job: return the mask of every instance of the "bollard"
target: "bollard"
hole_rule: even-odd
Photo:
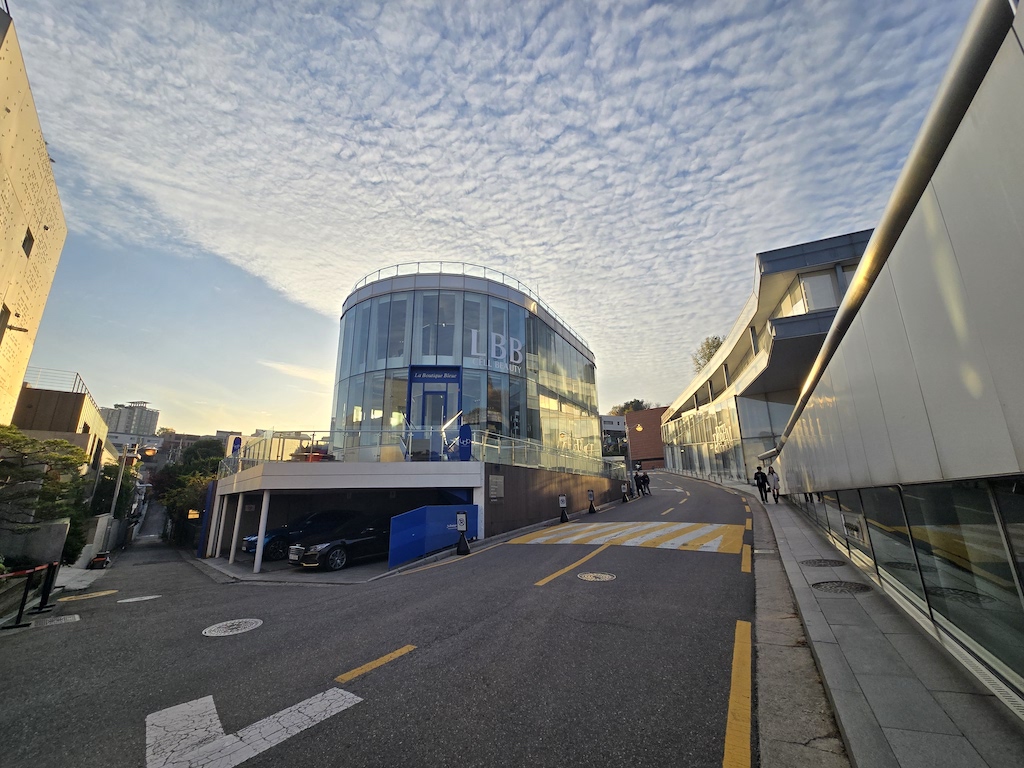
[[[457,555],[462,556],[470,554],[470,548],[464,532],[460,532],[460,537],[457,545],[456,552]]]
[[[594,503],[595,496],[593,490],[588,490],[588,495],[589,505],[588,514],[596,514],[596,509]]]
[[[568,523],[569,519],[567,515],[567,496],[564,494],[560,494],[558,498],[560,510],[561,510],[560,523]]]
[[[622,503],[628,502],[627,492],[628,488],[628,484],[624,482],[621,484],[622,498]]]
[[[456,554],[460,556],[469,555],[470,550],[465,533],[468,528],[468,517],[466,511],[456,511],[457,523],[456,527],[460,534],[456,549]]]
[[[47,570],[44,579],[39,604],[36,608],[30,610],[29,612],[33,614],[38,614],[52,610],[56,606],[48,604],[59,567],[59,562],[55,562],[47,565]]]
[[[8,625],[1,628],[3,629],[13,629],[31,626],[31,622],[22,622],[23,615],[35,573],[35,570],[29,572],[26,578],[26,583],[16,619],[14,624]]]

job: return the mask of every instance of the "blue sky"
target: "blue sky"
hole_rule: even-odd
[[[532,287],[587,340],[596,354],[601,409],[634,397],[669,403],[691,378],[690,353],[706,335],[726,332],[752,289],[753,253],[875,225],[971,11],[970,2],[525,2],[393,3],[10,0],[70,232],[30,364],[79,372],[101,405],[145,399],[161,411],[161,424],[185,432],[328,427],[340,308],[356,279],[381,267],[405,261],[467,261],[505,271]]]

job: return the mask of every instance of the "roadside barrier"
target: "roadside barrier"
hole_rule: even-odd
[[[49,600],[59,566],[57,561],[32,568],[0,575],[0,581],[21,576],[25,576],[25,586],[15,623],[0,627],[0,629],[12,629],[30,626],[30,622],[22,622],[30,592],[35,582],[36,574],[42,570],[46,570],[42,586],[39,605],[29,612],[36,614],[51,610],[55,607],[49,604]]]

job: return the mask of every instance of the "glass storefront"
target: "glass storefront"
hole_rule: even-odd
[[[1024,595],[1020,589],[1024,570],[1024,476],[1004,478],[794,494],[792,499],[846,551],[856,555],[909,602],[932,617],[937,624],[966,645],[1018,690],[1024,688]],[[859,536],[857,528],[866,521],[866,540]]]
[[[445,445],[432,445],[439,429],[456,436],[462,424],[498,436],[536,442],[544,446],[601,458],[601,438],[594,357],[577,337],[567,338],[538,316],[537,302],[494,282],[479,280],[473,281],[478,290],[415,289],[386,292],[346,306],[341,322],[338,374],[335,390],[334,430],[345,434],[344,447],[374,444],[374,432],[406,429],[412,434],[410,449],[444,457]],[[417,430],[424,435],[417,444]]]

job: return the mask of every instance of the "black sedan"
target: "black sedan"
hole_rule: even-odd
[[[264,547],[264,559],[270,561],[283,559],[288,556],[288,548],[292,544],[310,537],[321,537],[348,521],[359,517],[359,513],[348,510],[328,510],[310,514],[286,525],[266,531]],[[243,538],[241,548],[243,552],[255,553],[259,535],[251,535]]]
[[[292,545],[288,551],[289,562],[296,566],[325,568],[334,571],[342,569],[355,560],[388,555],[389,548],[390,516],[378,514],[366,514],[343,522],[327,533],[309,535]]]

